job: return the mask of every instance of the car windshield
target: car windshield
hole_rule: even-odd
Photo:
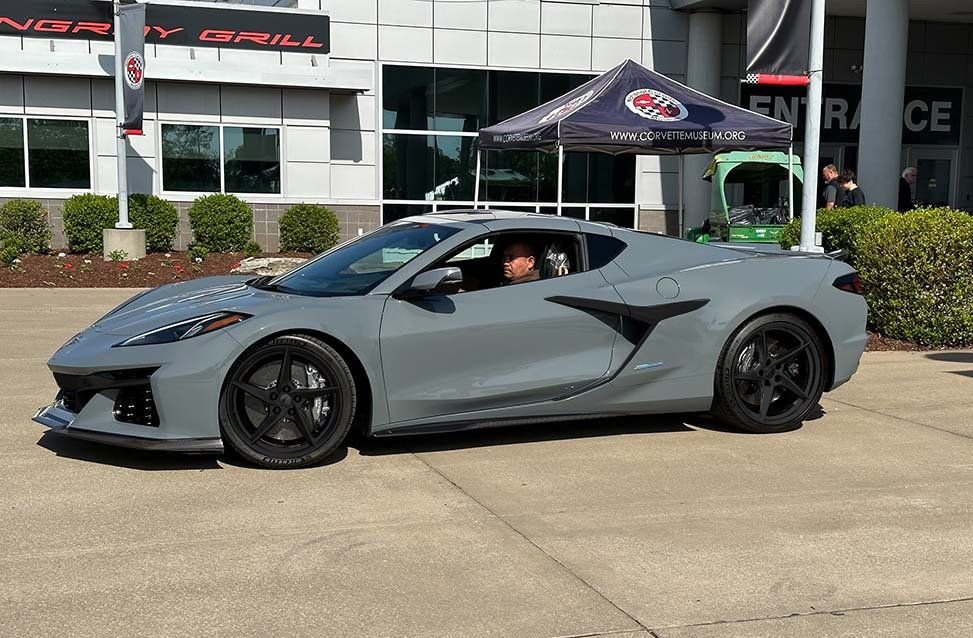
[[[273,281],[265,287],[287,293],[311,296],[348,296],[361,295],[368,292],[414,258],[457,232],[460,227],[411,222],[395,222],[336,248],[324,254],[296,270]]]

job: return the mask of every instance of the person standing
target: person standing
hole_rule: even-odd
[[[826,183],[823,193],[824,203],[824,208],[830,210],[841,206],[844,198],[844,190],[842,189],[838,180],[839,174],[837,169],[833,164],[829,164],[822,169],[822,176]]]
[[[905,212],[914,208],[914,202],[912,189],[916,182],[917,178],[917,169],[914,167],[906,167],[901,174],[899,185],[897,210],[901,212]]]
[[[855,182],[856,177],[854,172],[849,169],[845,169],[837,179],[844,194],[843,200],[841,206],[847,208],[866,205],[866,197],[862,189]]]

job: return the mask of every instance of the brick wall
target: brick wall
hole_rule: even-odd
[[[275,252],[279,250],[279,217],[291,204],[280,204],[253,203],[251,207],[254,213],[254,239],[266,252]],[[341,242],[358,235],[359,229],[363,232],[367,232],[379,226],[380,214],[380,206],[338,205],[329,205],[330,210],[334,211],[339,221]],[[48,222],[52,231],[52,248],[60,249],[67,247],[62,215],[64,199],[37,199],[48,213]],[[179,212],[179,221],[173,249],[179,251],[186,250],[193,238],[187,213],[192,202],[173,202]],[[1,204],[11,198],[0,198]]]

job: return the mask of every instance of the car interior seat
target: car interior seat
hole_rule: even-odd
[[[559,242],[553,242],[548,244],[543,254],[540,265],[541,271],[541,279],[557,277],[569,274],[571,271],[571,260],[568,250]]]

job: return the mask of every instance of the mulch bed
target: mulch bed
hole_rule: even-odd
[[[902,351],[925,352],[944,349],[924,346],[911,342],[898,340],[885,337],[875,333],[869,332],[866,351]]]
[[[243,253],[230,253],[212,254],[198,264],[185,252],[166,253],[153,253],[138,261],[120,262],[105,261],[101,255],[83,255],[67,254],[62,259],[57,253],[50,255],[29,255],[21,257],[21,261],[14,269],[0,266],[0,288],[93,287],[154,287],[169,283],[214,275],[227,275],[247,256]],[[308,254],[291,253],[265,253],[262,257],[312,257]]]

